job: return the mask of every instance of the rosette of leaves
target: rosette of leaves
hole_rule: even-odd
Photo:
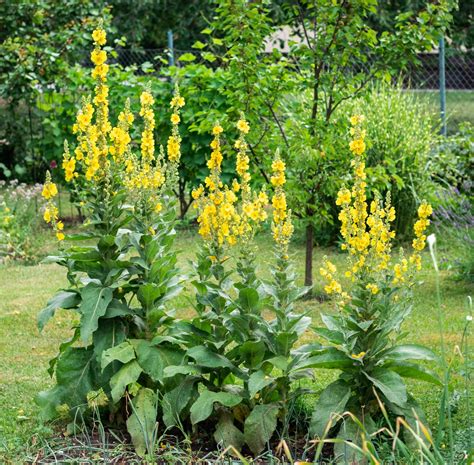
[[[327,341],[328,345],[314,352],[308,363],[310,367],[341,370],[338,379],[323,390],[315,407],[310,426],[310,434],[320,438],[336,433],[341,439],[359,443],[361,430],[357,423],[348,418],[343,423],[341,415],[348,410],[364,424],[364,428],[371,433],[376,431],[378,422],[386,412],[392,419],[399,416],[404,418],[411,426],[415,426],[417,421],[426,424],[423,413],[415,399],[409,394],[403,378],[410,378],[442,385],[437,375],[419,362],[437,360],[436,355],[430,350],[418,344],[400,344],[400,327],[411,311],[410,290],[405,290],[403,298],[393,299],[398,289],[391,284],[391,278],[386,283],[375,296],[363,283],[356,283],[351,294],[352,298],[342,309],[339,315],[322,315],[322,320],[325,326],[316,329],[317,334]],[[336,447],[336,455],[343,452],[339,443]]]
[[[88,410],[87,395],[92,391],[103,390],[110,401],[109,410],[123,415],[127,396],[133,395],[143,397],[142,389],[151,388],[156,405],[156,390],[162,385],[163,369],[170,364],[178,364],[183,356],[183,352],[159,336],[174,319],[168,310],[168,303],[182,288],[182,279],[176,267],[176,254],[171,250],[174,234],[173,223],[168,212],[154,223],[154,234],[141,232],[136,228],[126,229],[121,227],[125,221],[120,215],[111,226],[109,222],[107,233],[93,232],[68,238],[78,241],[87,239],[91,244],[71,247],[55,257],[49,257],[49,261],[66,267],[70,287],[61,291],[49,301],[47,306],[39,315],[38,323],[41,330],[59,308],[72,310],[81,318],[73,328],[73,337],[59,347],[59,353],[50,363],[49,373],[56,376],[56,387],[37,395],[43,418],[50,419],[58,415],[58,406],[66,404],[71,418]],[[112,200],[111,209],[118,208],[121,195],[115,195]],[[146,401],[136,400],[150,404],[151,394],[147,390]],[[137,446],[142,440],[135,441],[134,435],[130,432]],[[133,219],[128,218],[129,225],[133,226]]]

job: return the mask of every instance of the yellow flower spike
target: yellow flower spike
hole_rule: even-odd
[[[167,148],[167,152],[168,160],[175,165],[178,165],[180,160],[181,154],[181,139],[178,128],[178,125],[181,120],[179,112],[180,110],[185,104],[184,98],[180,96],[179,91],[178,85],[176,85],[173,98],[170,103],[170,105],[173,110],[170,120],[173,126],[172,128],[172,132],[168,139]]]
[[[106,32],[100,27],[92,32],[92,37],[96,45],[102,46],[106,44]]]
[[[44,197],[47,201],[53,198],[58,194],[58,190],[56,184],[51,181],[51,176],[49,172],[49,170],[46,174],[46,181],[43,187],[42,193],[43,199]]]
[[[294,229],[291,219],[291,211],[287,210],[286,196],[283,187],[286,182],[285,173],[285,164],[281,159],[278,151],[272,164],[272,173],[271,182],[275,189],[272,199],[273,213],[273,218],[272,227],[273,237],[283,256],[287,256],[288,245],[292,236]]]

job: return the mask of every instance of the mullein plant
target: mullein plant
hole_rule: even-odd
[[[310,362],[310,366],[337,369],[341,372],[337,380],[324,389],[314,410],[310,430],[312,435],[319,438],[338,432],[340,438],[360,442],[358,424],[349,420],[341,422],[341,414],[348,410],[361,421],[367,431],[375,431],[383,415],[382,404],[390,416],[402,416],[414,428],[419,422],[426,424],[419,406],[407,390],[403,378],[412,378],[440,384],[436,374],[413,360],[435,360],[435,355],[428,349],[416,344],[399,344],[401,325],[412,309],[412,291],[416,273],[421,267],[421,253],[426,243],[425,229],[430,225],[431,206],[423,201],[418,210],[419,217],[414,226],[414,236],[411,254],[406,257],[402,249],[397,256],[392,250],[392,242],[396,233],[389,228],[396,214],[388,196],[384,203],[378,195],[369,203],[366,196],[367,188],[364,155],[366,145],[362,114],[351,117],[351,133],[353,137],[349,146],[352,156],[353,178],[352,187],[343,187],[339,193],[336,202],[340,207],[341,235],[343,239],[342,249],[347,252],[347,263],[344,275],[349,284],[343,288],[340,271],[326,258],[319,274],[325,279],[325,293],[334,296],[337,314],[321,316],[325,327],[315,330],[329,345],[315,352]],[[427,441],[432,440],[426,428],[423,433]]]
[[[162,149],[156,154],[154,134],[155,119],[153,109],[154,98],[147,88],[141,93],[139,118],[143,123],[140,141],[133,145],[129,131],[136,120],[128,100],[114,127],[109,120],[107,73],[106,32],[100,27],[93,32],[94,49],[90,55],[94,66],[92,74],[96,81],[93,97],[84,98],[73,128],[77,143],[73,150],[66,141],[63,162],[65,179],[73,185],[85,216],[81,232],[65,236],[54,200],[57,190],[48,173],[43,194],[47,202],[43,218],[51,225],[60,241],[67,239],[74,244],[48,260],[66,267],[69,286],[52,298],[39,316],[39,326],[41,330],[58,309],[70,309],[77,315],[71,339],[61,344],[58,356],[51,361],[49,372],[57,378],[55,387],[39,394],[37,400],[44,418],[62,417],[72,419],[89,412],[98,405],[118,422],[125,421],[139,454],[143,454],[151,445],[156,417],[156,391],[163,388],[162,367],[169,362],[179,363],[183,355],[181,350],[160,337],[174,320],[168,301],[181,290],[181,279],[176,266],[176,255],[172,252],[174,209],[171,191],[176,180],[181,151],[181,140],[178,129],[180,110],[185,103],[177,88],[171,102],[171,133],[168,140],[166,152]],[[144,429],[140,425],[152,417],[151,426]]]
[[[204,240],[195,265],[196,310],[197,316],[190,321],[178,323],[172,335],[186,347],[186,362],[179,366],[167,366],[165,376],[179,372],[189,374],[176,389],[165,394],[163,398],[163,420],[167,427],[179,426],[185,433],[187,420],[195,428],[200,428],[203,421],[214,421],[213,436],[218,445],[240,449],[246,444],[254,454],[260,454],[278,429],[281,435],[287,432],[289,405],[301,391],[289,389],[293,381],[310,375],[304,362],[310,352],[303,349],[298,351],[293,350],[296,341],[309,325],[310,318],[293,312],[293,302],[306,291],[295,286],[287,249],[293,232],[290,213],[287,209],[284,188],[285,180],[285,165],[278,155],[274,160],[272,182],[274,187],[272,228],[276,251],[276,261],[271,282],[265,283],[258,279],[253,257],[252,241],[259,226],[267,217],[265,206],[268,201],[266,192],[252,190],[247,143],[244,139],[250,128],[243,115],[237,124],[240,135],[235,144],[237,178],[229,185],[224,184],[219,173],[223,157],[221,142],[222,127],[217,124],[213,129],[212,152],[207,164],[210,171],[204,186],[198,187],[193,194],[198,212],[199,233]],[[270,310],[275,317],[267,320],[263,315],[263,310]]]

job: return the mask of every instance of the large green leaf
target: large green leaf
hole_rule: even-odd
[[[178,420],[182,411],[190,401],[193,395],[196,390],[195,385],[197,378],[195,377],[187,377],[175,388],[164,395],[161,403],[163,412],[163,419],[165,426],[169,428],[178,424]]]
[[[224,411],[220,414],[220,417],[214,434],[214,438],[217,444],[224,448],[232,446],[238,450],[240,450],[244,443],[244,434],[234,425],[233,416],[230,412]]]
[[[401,376],[393,371],[384,368],[380,368],[373,371],[370,375],[364,372],[366,377],[373,382],[373,383],[391,403],[401,406],[405,406],[407,399],[407,394],[406,387]]]
[[[196,401],[192,406],[190,410],[192,424],[195,424],[205,420],[212,414],[215,402],[228,407],[233,407],[241,402],[242,397],[232,393],[224,392],[217,392],[206,390],[204,390]]]
[[[136,382],[142,372],[142,370],[140,366],[136,360],[133,360],[122,366],[120,370],[112,377],[110,381],[111,391],[112,398],[114,402],[118,402],[120,400],[129,384]]]
[[[155,284],[151,283],[148,283],[141,285],[138,291],[137,295],[138,299],[146,309],[152,308],[155,301],[157,299],[161,296],[162,292],[161,288]]]
[[[64,386],[60,386],[56,385],[52,389],[44,391],[39,392],[35,399],[36,404],[39,406],[40,410],[39,417],[40,415],[41,420],[48,421],[52,420],[58,416],[56,408],[64,402],[64,400],[67,396],[67,390]]]
[[[322,438],[328,423],[331,419],[333,415],[342,414],[344,411],[351,394],[351,388],[347,383],[341,380],[337,380],[326,387],[320,396],[314,409],[310,425],[310,435]]]
[[[129,341],[125,341],[120,344],[115,346],[108,349],[102,353],[101,362],[101,366],[102,370],[114,361],[118,361],[124,364],[136,358],[134,349]]]
[[[310,357],[303,362],[299,367],[300,369],[307,368],[320,368],[337,369],[341,369],[352,366],[354,362],[343,352],[335,348],[330,348],[321,351],[317,354]]]
[[[141,388],[137,395],[132,402],[132,414],[127,420],[127,429],[132,439],[136,452],[140,457],[144,457],[147,451],[151,454],[153,450],[155,438],[157,409],[156,406],[156,395],[151,389],[145,388]]]
[[[228,368],[234,370],[236,367],[225,357],[212,351],[212,350],[204,346],[196,346],[188,350],[187,354],[196,361],[197,364],[204,367],[213,368]]]
[[[89,283],[82,289],[81,294],[82,301],[79,308],[82,315],[81,324],[81,337],[83,341],[87,341],[97,328],[99,318],[105,315],[107,308],[113,297],[113,292],[111,288],[105,288],[93,283]]]
[[[427,348],[423,346],[415,344],[405,344],[403,345],[398,345],[390,348],[385,351],[380,355],[382,359],[390,361],[391,360],[403,361],[412,359],[413,360],[437,360],[437,356],[434,352]]]
[[[245,441],[253,453],[257,455],[263,450],[271,438],[277,426],[277,419],[279,412],[279,405],[274,403],[272,404],[268,404],[256,405],[245,421],[244,428],[244,435]]]
[[[66,309],[75,308],[81,301],[79,295],[75,292],[65,291],[61,291],[52,298],[47,302],[47,306],[39,313],[37,322],[39,330],[42,331],[49,320],[53,317],[56,310],[60,308]]]
[[[56,373],[57,384],[66,388],[68,395],[66,401],[70,407],[76,407],[84,402],[88,392],[96,390],[97,369],[95,361],[95,355],[92,346],[86,348],[82,347],[70,347],[64,351],[57,362]]]
[[[164,368],[168,366],[179,365],[182,361],[184,353],[180,349],[164,346],[156,346],[149,342],[144,340],[131,340],[132,343],[135,349],[138,361],[144,372],[151,376],[152,379],[156,381],[162,381],[164,376],[163,372]]]
[[[259,294],[255,289],[251,288],[244,288],[239,290],[238,302],[241,308],[247,312],[251,312],[256,310],[258,306],[259,302]]]
[[[248,383],[249,395],[252,400],[258,392],[267,386],[274,382],[274,378],[266,374],[261,370],[253,373],[249,378]]]
[[[117,346],[123,342],[126,338],[125,327],[123,322],[119,319],[100,319],[98,328],[93,335],[93,344],[98,363],[101,363],[102,356],[103,352],[110,348]]]
[[[409,362],[396,361],[398,362],[391,362],[383,366],[397,373],[401,376],[407,378],[411,378],[425,381],[433,383],[442,386],[442,383],[437,374],[431,370],[417,364]]]

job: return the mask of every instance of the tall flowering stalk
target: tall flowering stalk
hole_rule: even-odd
[[[275,189],[272,199],[273,213],[272,230],[275,243],[276,243],[279,254],[282,259],[288,259],[288,245],[294,230],[291,218],[291,210],[287,210],[286,195],[284,189],[284,184],[286,183],[285,168],[285,164],[281,159],[278,152],[272,164],[272,172],[271,183]]]
[[[147,414],[153,426],[156,414],[157,391],[163,388],[163,376],[155,368],[183,358],[182,349],[169,343],[164,349],[153,337],[165,334],[174,321],[168,301],[182,289],[182,278],[176,266],[176,254],[172,249],[173,243],[175,210],[172,205],[166,205],[176,179],[180,157],[179,113],[185,102],[177,88],[171,102],[171,131],[167,157],[163,148],[156,153],[154,99],[148,88],[140,94],[140,109],[138,121],[142,123],[141,138],[133,144],[130,132],[135,119],[128,99],[119,115],[116,126],[112,127],[109,117],[106,53],[103,47],[106,43],[106,32],[99,27],[93,33],[94,49],[91,55],[95,85],[93,97],[84,97],[73,128],[78,144],[72,149],[65,142],[63,165],[66,181],[72,184],[86,219],[80,234],[69,237],[77,241],[88,240],[80,246],[72,245],[50,260],[66,267],[70,286],[53,297],[37,319],[41,330],[58,308],[70,309],[80,316],[80,324],[75,324],[72,338],[60,346],[58,355],[50,363],[50,375],[56,374],[56,384],[51,390],[42,392],[36,397],[44,418],[64,417],[85,418],[99,407],[127,419],[127,427],[139,454],[144,456],[146,443],[151,454],[153,433],[138,428],[142,402],[152,406]],[[47,202],[43,219],[52,225],[59,241],[65,238],[54,200],[58,190],[48,172],[43,194]],[[118,354],[124,348],[132,358],[126,364]],[[120,386],[117,379],[134,377],[132,381]],[[170,388],[176,380],[169,378],[166,385]]]
[[[395,231],[391,231],[391,223],[395,221],[396,213],[390,202],[390,193],[384,203],[377,193],[369,205],[367,198],[367,187],[364,157],[365,149],[365,130],[361,129],[365,118],[361,114],[351,117],[351,133],[353,137],[349,145],[354,158],[351,162],[353,168],[354,180],[351,190],[345,187],[340,190],[337,197],[336,204],[341,207],[339,218],[341,222],[341,235],[344,241],[341,248],[348,251],[348,268],[345,273],[346,278],[351,278],[352,282],[364,280],[367,290],[376,295],[380,289],[380,281],[385,282],[386,278],[394,284],[405,281],[405,275],[413,276],[413,272],[421,269],[421,258],[419,253],[426,246],[426,236],[424,232],[431,222],[428,218],[432,212],[432,207],[423,201],[418,210],[419,218],[414,226],[413,251],[409,259],[405,258],[402,250],[400,259],[394,263],[392,259],[392,246],[391,242],[395,237]],[[335,294],[340,296],[344,302],[350,296],[342,290],[341,283],[336,279],[337,269],[329,260],[325,259],[324,266],[320,269],[320,273],[326,281],[325,290],[328,294]]]
[[[377,193],[370,204],[367,199],[367,178],[365,170],[364,155],[366,145],[362,114],[351,117],[351,141],[348,147],[352,153],[353,181],[351,188],[345,187],[340,190],[336,203],[341,209],[339,216],[341,223],[342,249],[347,251],[347,266],[344,275],[350,284],[343,288],[341,276],[334,264],[326,258],[320,272],[326,283],[324,289],[328,294],[336,296],[337,315],[322,315],[326,327],[316,329],[316,333],[330,344],[315,351],[311,360],[311,366],[340,369],[341,373],[338,380],[328,386],[322,393],[314,411],[310,430],[313,435],[321,437],[329,433],[332,428],[340,439],[361,443],[356,423],[341,427],[340,415],[348,410],[363,423],[367,431],[372,432],[378,419],[387,411],[403,418],[414,427],[423,414],[415,400],[408,393],[402,377],[411,377],[440,384],[436,374],[411,360],[435,360],[435,355],[424,347],[414,344],[398,344],[396,335],[411,309],[411,291],[414,275],[421,267],[420,253],[426,245],[425,231],[430,222],[431,206],[423,201],[418,210],[419,218],[414,226],[414,237],[411,254],[407,259],[402,249],[397,258],[393,259],[392,242],[396,233],[390,229],[396,213],[390,202],[389,194],[384,203]],[[336,448],[336,454],[345,452]],[[430,437],[426,428],[428,442]]]
[[[199,233],[204,240],[214,261],[220,261],[224,256],[224,246],[234,246],[239,242],[246,245],[252,239],[258,225],[266,219],[267,215],[264,208],[269,201],[265,191],[254,192],[250,185],[251,177],[249,170],[248,146],[245,140],[245,135],[249,130],[249,126],[243,115],[236,125],[241,135],[234,145],[237,150],[236,169],[239,179],[234,179],[231,185],[225,185],[221,178],[221,168],[223,157],[221,146],[221,136],[223,129],[219,123],[215,125],[212,132],[214,137],[210,145],[212,150],[207,165],[209,173],[205,180],[205,186],[201,185],[193,191],[192,196],[195,201],[194,208],[198,210]]]

